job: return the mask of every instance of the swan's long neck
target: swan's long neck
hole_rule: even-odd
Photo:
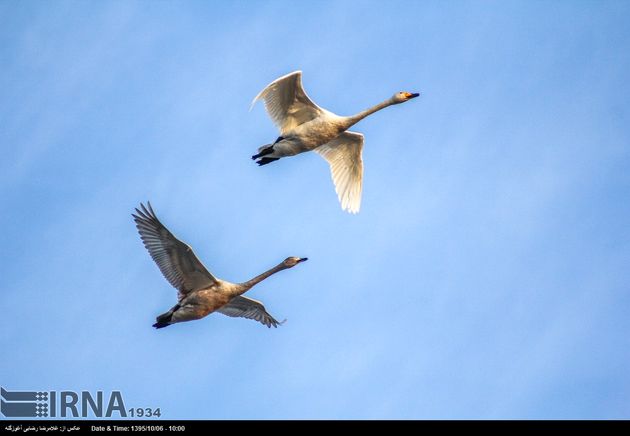
[[[347,128],[348,128],[370,115],[391,105],[396,104],[392,97],[386,100],[357,114],[352,116],[346,117],[347,122],[348,124]]]
[[[287,268],[287,267],[283,262],[246,282],[239,284],[239,295],[247,291],[260,282],[266,279],[272,275]]]

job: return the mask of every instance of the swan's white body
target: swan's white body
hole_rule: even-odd
[[[276,142],[259,148],[259,153],[253,157],[261,165],[286,157],[309,151],[316,151],[330,163],[332,177],[342,208],[351,213],[357,213],[360,209],[363,173],[362,150],[364,139],[363,134],[347,131],[350,127],[369,115],[388,106],[404,102],[419,95],[405,92],[399,92],[389,99],[354,116],[345,117],[339,116],[316,105],[308,96],[302,86],[301,71],[296,71],[276,80],[263,89],[253,100],[252,106],[260,99],[264,100],[268,114],[279,129],[281,135]]]
[[[335,138],[346,129],[342,118],[332,113],[326,113],[310,121],[306,122],[283,134],[284,139],[274,145],[274,152],[269,157],[277,156],[282,157],[292,156],[303,152],[315,150],[319,146],[328,142]]]
[[[255,320],[269,327],[277,327],[280,323],[269,314],[262,303],[242,295],[261,281],[278,272],[293,267],[307,258],[289,257],[275,267],[244,283],[232,283],[217,278],[209,272],[196,256],[191,247],[179,240],[161,223],[148,202],[147,207],[142,204],[133,217],[144,245],[164,276],[178,291],[178,302],[173,308],[157,317],[154,327],[161,328],[176,323],[200,319],[215,311],[231,317],[242,317]]]

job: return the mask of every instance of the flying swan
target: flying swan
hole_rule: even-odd
[[[176,323],[200,319],[215,311],[231,317],[241,317],[255,320],[269,327],[277,327],[280,323],[269,314],[261,302],[246,297],[242,295],[258,283],[279,271],[293,267],[308,258],[289,257],[273,268],[244,283],[231,283],[217,278],[210,273],[198,259],[190,246],[179,240],[159,221],[150,204],[145,207],[141,202],[140,210],[136,208],[136,214],[132,214],[142,241],[164,276],[178,291],[178,303],[167,312],[158,316],[153,327],[159,329]]]
[[[308,151],[314,151],[321,155],[329,163],[334,184],[342,209],[352,213],[358,213],[360,208],[363,170],[362,151],[364,136],[359,133],[348,131],[349,128],[371,114],[389,106],[402,103],[419,96],[419,93],[399,92],[388,99],[372,107],[353,116],[343,117],[321,108],[310,99],[302,87],[302,71],[295,71],[274,81],[262,90],[254,99],[251,106],[262,98],[269,116],[280,130],[280,135],[274,143],[260,147],[257,154],[251,157],[261,166],[282,158]]]

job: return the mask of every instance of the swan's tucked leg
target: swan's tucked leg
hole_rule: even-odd
[[[279,136],[273,144],[261,146],[258,150],[259,153],[251,157],[254,160],[267,155],[273,153],[274,149],[273,150],[273,145],[285,139],[284,137],[280,136]]]
[[[252,159],[255,160],[262,157],[273,153],[274,152],[273,145],[267,145],[269,146],[261,147],[258,154],[252,156]]]
[[[169,326],[171,323],[172,317],[175,312],[180,308],[180,304],[177,304],[167,312],[158,316],[156,319],[157,322],[152,326],[156,328],[156,329],[163,328]]]

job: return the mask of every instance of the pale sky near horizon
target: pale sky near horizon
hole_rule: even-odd
[[[630,2],[428,1],[284,1],[0,1],[0,2],[0,227],[1,264],[0,385],[11,390],[122,390],[127,407],[160,407],[163,419],[284,418],[499,418],[630,418],[630,84]],[[400,91],[423,92],[419,99],[381,111],[352,128],[365,135],[365,178],[361,212],[356,217],[340,210],[326,163],[312,152],[258,168],[249,158],[259,146],[275,140],[277,132],[260,104],[248,112],[251,99],[274,78],[302,69],[305,89],[317,104],[340,115],[353,114]],[[309,261],[264,281],[247,295],[263,301],[271,314],[288,322],[277,329],[217,314],[157,331],[150,327],[156,316],[174,305],[176,295],[142,246],[130,215],[136,206],[147,199],[173,234],[191,245],[211,272],[229,281],[244,281],[292,255],[309,257]]]

